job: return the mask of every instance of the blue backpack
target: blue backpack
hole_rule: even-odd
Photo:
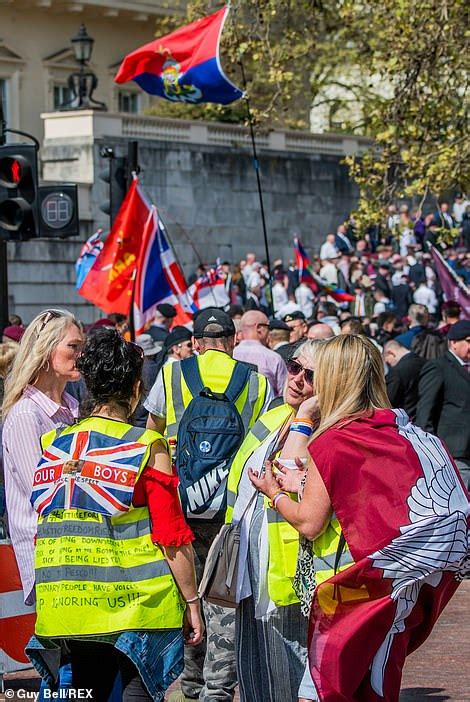
[[[246,364],[236,362],[230,382],[224,393],[216,393],[203,384],[196,355],[181,362],[181,371],[192,396],[192,400],[184,411],[177,431],[176,466],[180,482],[180,496],[184,512],[188,518],[212,522],[223,521],[226,505],[226,482],[232,461],[245,436],[244,424],[235,403],[248,382],[251,370]]]

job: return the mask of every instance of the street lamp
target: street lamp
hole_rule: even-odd
[[[77,62],[84,66],[90,61],[94,43],[94,39],[88,35],[85,25],[82,22],[78,34],[71,38],[71,41]]]
[[[93,93],[98,84],[97,76],[87,66],[91,58],[94,43],[94,39],[88,35],[85,25],[82,23],[78,32],[71,40],[76,60],[80,65],[79,72],[75,72],[70,75],[68,79],[67,84],[72,96],[70,101],[60,106],[58,110],[69,110],[92,109],[107,110],[105,103],[93,99]]]

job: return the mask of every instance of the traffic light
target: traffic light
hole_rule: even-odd
[[[103,181],[109,185],[109,198],[100,205],[100,210],[109,215],[111,224],[112,225],[127,192],[128,165],[128,161],[126,157],[115,157],[113,153],[112,149],[103,149],[100,155],[108,160],[107,168],[98,174],[99,179]]]
[[[35,145],[25,144],[0,145],[0,238],[4,240],[26,240],[37,236],[38,214],[38,188],[37,149]]]
[[[58,184],[56,185],[45,185],[39,186],[39,237],[54,238],[58,237],[63,238],[78,236],[79,232],[78,201],[77,184]]]

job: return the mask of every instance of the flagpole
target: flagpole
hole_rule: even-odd
[[[266,259],[268,270],[268,281],[270,293],[269,310],[270,314],[274,314],[273,302],[272,283],[271,264],[270,259],[268,239],[264,204],[260,173],[260,167],[257,152],[254,130],[254,123],[247,91],[247,81],[243,62],[240,56],[239,63],[241,70],[244,93],[243,99],[245,100],[252,147],[253,163],[256,175],[257,185],[264,241]]]

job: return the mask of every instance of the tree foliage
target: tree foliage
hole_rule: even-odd
[[[468,92],[470,44],[468,1],[462,0],[235,0],[222,39],[222,62],[227,73],[240,85],[242,80],[240,61],[243,65],[254,118],[260,128],[309,128],[311,110],[327,108],[333,130],[366,135],[373,139],[371,148],[360,158],[347,158],[352,176],[359,186],[360,198],[356,218],[361,227],[378,220],[387,204],[400,199],[422,199],[469,186]],[[189,118],[243,122],[246,118],[246,108],[242,101],[228,107],[175,105],[159,101],[158,113]],[[187,18],[191,20],[218,9],[222,3],[205,0],[188,0]]]

